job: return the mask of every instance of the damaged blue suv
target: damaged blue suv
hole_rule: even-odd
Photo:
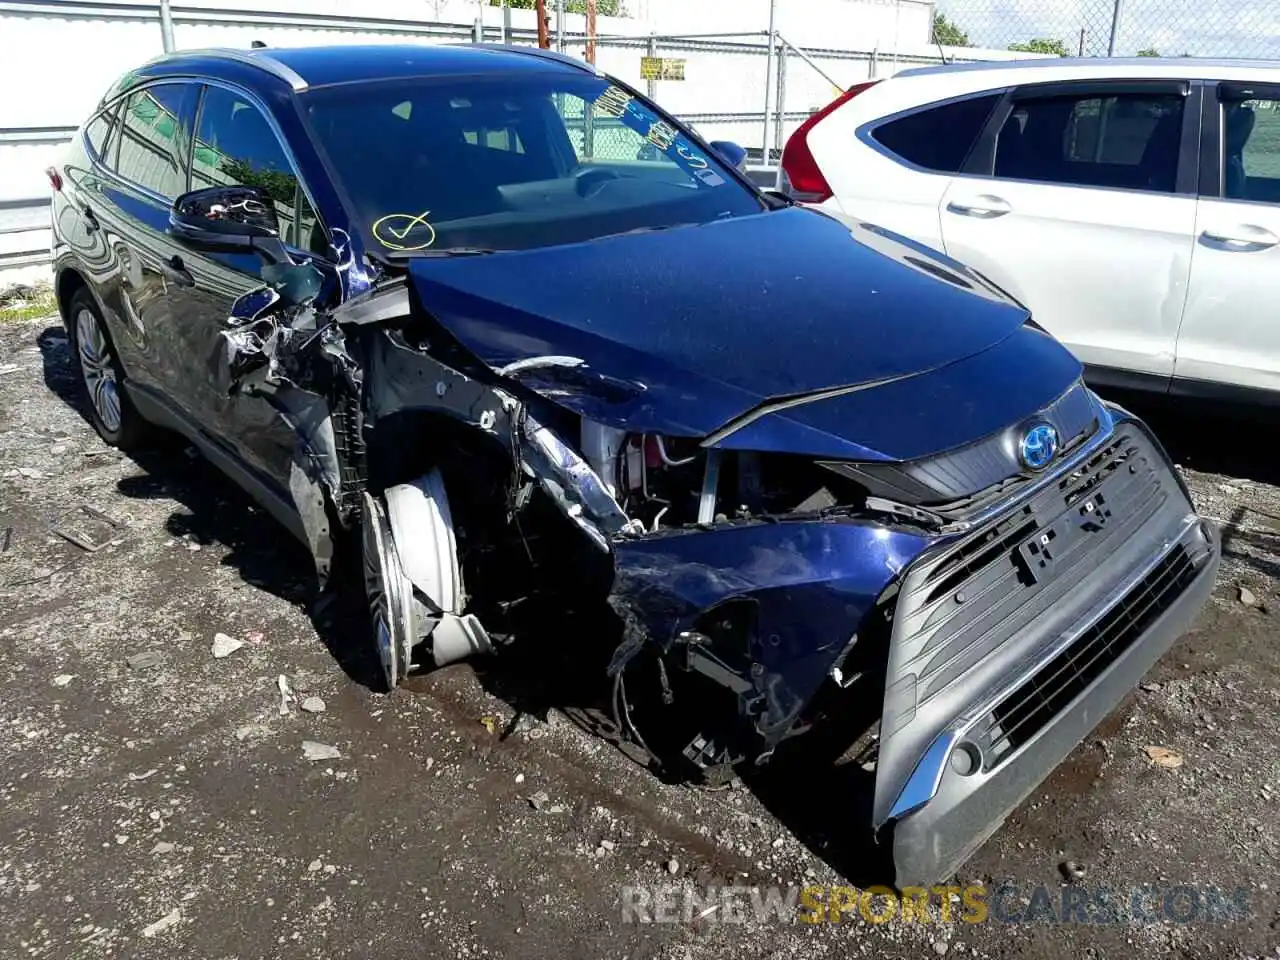
[[[1145,425],[1086,389],[1079,364],[1016,303],[966,267],[872,225],[844,222],[756,190],[740,171],[741,148],[703,140],[629,87],[569,58],[529,48],[385,46],[175,53],[127,74],[106,95],[53,170],[56,291],[102,438],[127,447],[156,424],[182,433],[308,545],[321,579],[333,581],[355,556],[388,688],[413,669],[500,650],[519,636],[519,618],[534,597],[601,611],[602,682],[624,737],[711,781],[816,737],[844,743],[875,776],[871,827],[892,848],[898,885],[937,880],[958,866],[1168,649],[1210,595],[1218,562],[1218,541]]]

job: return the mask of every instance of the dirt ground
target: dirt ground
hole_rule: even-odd
[[[836,924],[705,918],[661,925],[623,922],[623,887],[673,885],[828,886],[875,881],[875,854],[848,837],[853,788],[791,770],[717,792],[662,782],[582,724],[550,632],[547,649],[417,676],[390,697],[369,692],[370,660],[348,611],[316,602],[308,556],[212,468],[177,445],[131,459],[105,447],[88,426],[61,327],[49,319],[0,325],[0,957],[173,958],[784,957],[1280,957],[1280,767],[1275,746],[1280,708],[1280,464],[1268,443],[1276,425],[1183,408],[1143,406],[1183,470],[1203,513],[1225,523],[1222,580],[1197,626],[962,870],[958,884],[1014,883],[1013,906],[1034,904],[1038,885],[1059,899],[1072,862],[1074,891],[1190,888],[1246,889],[1248,915],[1109,922],[945,922],[935,905],[930,922],[868,923],[855,909]],[[91,553],[52,533],[49,525],[86,504],[120,524],[107,547]],[[224,659],[210,655],[217,632],[245,643]],[[308,760],[305,740],[336,748],[336,758]],[[1163,766],[1149,756],[1153,745],[1177,754]],[[299,709],[311,697],[323,699],[323,712]],[[281,709],[280,676],[295,696]]]

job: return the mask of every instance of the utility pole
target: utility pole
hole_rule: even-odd
[[[1111,57],[1115,56],[1115,51],[1117,36],[1122,14],[1122,0],[1113,0],[1113,14],[1110,31],[1107,56]]]
[[[550,49],[551,44],[549,34],[549,17],[546,7],[546,0],[536,0],[537,29],[538,37],[538,46],[542,49]]]
[[[598,0],[587,0],[586,9],[586,28],[587,36],[585,52],[585,58],[587,62],[594,65],[596,61],[596,45]]]
[[[169,0],[160,0],[159,8],[161,25],[163,50],[167,53],[171,53],[176,49],[175,45],[172,15]]]
[[[564,52],[565,48],[565,0],[557,0],[557,51]]]
[[[769,144],[770,138],[770,101],[772,76],[774,71],[774,55],[776,40],[776,22],[777,0],[770,0],[767,56],[765,76],[764,114],[762,148],[762,161],[767,164],[769,160],[770,152]]]

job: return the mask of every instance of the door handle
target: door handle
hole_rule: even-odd
[[[1242,224],[1228,229],[1215,227],[1206,229],[1201,233],[1204,239],[1225,245],[1235,250],[1258,250],[1280,245],[1280,237],[1265,228],[1247,224]]]
[[[101,226],[91,207],[86,205],[81,208],[81,212],[85,222],[85,228],[87,232],[95,232],[99,230]]]
[[[947,205],[947,210],[957,214],[982,219],[991,219],[1002,216],[1010,212],[1012,208],[1010,204],[1002,198],[992,195],[980,195],[971,199],[950,201]]]
[[[195,280],[191,273],[186,269],[181,257],[174,255],[167,260],[160,261],[160,271],[162,275],[179,286],[190,287],[195,286]]]

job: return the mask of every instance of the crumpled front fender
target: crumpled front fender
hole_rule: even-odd
[[[744,648],[709,650],[764,701],[755,724],[767,746],[782,738],[849,645],[860,624],[889,584],[932,541],[926,536],[847,518],[745,523],[614,541],[614,602],[640,621],[651,641],[669,650],[685,631],[692,631],[707,612],[731,600],[753,601],[757,613]]]

